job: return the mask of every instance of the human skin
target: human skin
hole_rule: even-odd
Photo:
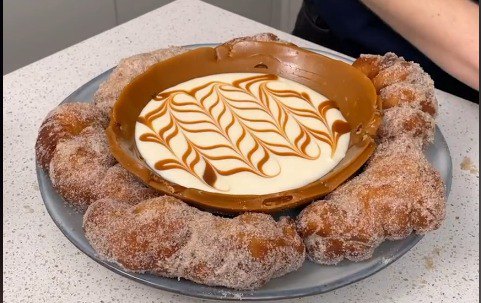
[[[473,88],[479,90],[479,11],[477,3],[467,0],[385,0],[360,0],[371,10],[396,31],[447,72],[459,80]]]

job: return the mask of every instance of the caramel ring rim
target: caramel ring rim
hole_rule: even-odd
[[[112,110],[111,120],[106,130],[111,152],[121,165],[151,187],[163,193],[176,197],[190,204],[213,212],[230,214],[250,211],[268,213],[274,213],[304,205],[334,190],[362,167],[375,150],[376,145],[374,139],[381,120],[381,108],[372,82],[357,69],[346,63],[288,43],[242,41],[211,47],[200,47],[191,49],[187,52],[154,64],[124,87]],[[136,119],[155,91],[160,91],[158,81],[171,82],[162,84],[167,88],[187,80],[204,75],[215,74],[223,72],[269,72],[299,82],[319,92],[335,102],[351,126],[351,134],[350,145],[345,158],[332,170],[321,178],[302,187],[277,193],[258,195],[233,195],[216,193],[185,187],[166,180],[155,173],[142,159],[136,147],[134,132]],[[316,77],[325,80],[320,73],[314,73],[306,68],[313,64],[322,70],[357,80],[337,91],[324,82],[324,91],[315,86],[321,85]],[[347,94],[349,90],[353,90],[352,86],[357,86],[368,106],[355,109],[368,111],[360,116],[346,110],[350,103],[359,103],[359,96],[344,100],[338,95]],[[205,60],[206,70],[191,69],[186,64],[198,58]],[[254,66],[269,61],[267,70],[256,70]],[[297,77],[292,71],[300,73],[308,72],[311,77]],[[166,71],[176,75],[168,79],[164,76]],[[219,66],[225,68],[213,72]],[[182,75],[182,68],[187,72]],[[291,61],[281,61],[286,58]],[[138,95],[142,93],[143,99]]]

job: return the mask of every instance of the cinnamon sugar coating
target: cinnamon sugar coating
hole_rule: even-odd
[[[118,164],[111,154],[104,129],[97,126],[89,126],[76,136],[59,142],[54,152],[50,165],[49,173],[53,186],[65,200],[80,209],[84,209],[93,202],[101,198],[109,198],[134,204],[140,201],[161,195],[159,193],[140,182],[130,173]]]
[[[352,64],[372,80],[384,107],[383,120],[378,133],[379,146],[361,174],[342,185],[322,200],[314,202],[303,210],[297,220],[297,228],[304,240],[308,256],[312,261],[323,264],[335,264],[344,259],[356,261],[371,258],[375,248],[384,241],[404,238],[413,232],[421,234],[438,228],[444,219],[445,213],[445,193],[443,180],[439,174],[429,163],[422,152],[424,145],[433,141],[437,103],[431,78],[415,63],[409,62],[389,52],[386,56],[363,55]]]
[[[379,94],[384,110],[392,107],[405,106],[420,110],[434,117],[437,112],[437,102],[434,95],[434,86],[430,83],[423,84],[400,82],[388,86],[380,90]]]
[[[110,153],[108,144],[104,129],[98,127],[90,126],[85,129],[78,135],[70,139],[59,142],[56,148],[50,163],[49,173],[53,186],[65,200],[80,208],[84,208],[99,198],[100,190],[99,183],[104,177],[107,172],[108,168],[115,164],[115,160]]]
[[[378,140],[382,142],[392,140],[407,135],[412,138],[420,138],[423,142],[425,144],[433,143],[435,130],[435,121],[429,114],[419,110],[404,106],[402,107],[393,107],[383,111],[383,119],[378,132]]]
[[[407,136],[381,144],[363,172],[337,189],[324,199],[313,203],[304,209],[299,216],[297,222],[298,230],[304,240],[309,258],[315,262],[323,264],[335,264],[344,259],[358,261],[370,258],[375,248],[384,241],[404,238],[413,232],[422,234],[439,227],[445,215],[445,205],[444,186],[441,176],[428,162],[422,153],[421,142]]]
[[[106,128],[109,122],[107,118],[103,115],[99,109],[92,104],[84,103],[68,103],[63,104],[52,110],[41,124],[35,147],[37,162],[42,168],[48,170],[54,152],[58,143],[63,140],[71,138],[79,134],[84,129],[89,126],[94,125],[99,127]]]
[[[284,217],[277,222],[269,215],[257,213],[246,213],[231,219],[219,217],[192,207],[173,197],[165,196],[141,202],[135,206],[109,199],[101,199],[90,206],[84,217],[84,227],[87,238],[95,250],[104,258],[117,263],[131,271],[152,273],[168,277],[188,279],[198,283],[214,286],[224,286],[236,289],[252,289],[260,287],[272,278],[280,276],[297,269],[301,266],[305,258],[304,246],[302,240],[297,234],[293,222],[289,219]]]
[[[420,110],[429,114],[434,117],[437,112],[437,102],[434,95],[434,83],[428,74],[424,72],[420,66],[413,62],[408,62],[392,53],[388,53],[383,56],[375,55],[362,55],[352,64],[371,79],[378,93],[378,96],[382,103],[383,109],[399,106],[408,106]]]
[[[99,194],[99,198],[108,198],[131,204],[135,204],[146,199],[157,197],[161,194],[160,193],[144,184],[140,181],[132,174],[124,168],[118,163],[108,169],[104,177],[99,184],[100,189]]]
[[[372,55],[362,55],[353,64],[354,67],[358,68],[370,78],[378,92],[378,97],[381,101],[383,109],[383,121],[379,130],[379,137],[380,141],[390,140],[406,134],[414,138],[422,138],[425,143],[432,143],[434,137],[435,123],[434,119],[437,113],[437,101],[434,94],[434,83],[428,74],[424,72],[420,66],[413,62],[408,62],[392,53],[388,53],[384,56]]]
[[[94,95],[94,104],[60,106],[46,119],[40,130],[36,148],[38,162],[49,172],[54,187],[68,202],[87,210],[84,216],[84,231],[91,245],[102,258],[119,264],[127,270],[138,272],[147,272],[173,278],[184,278],[202,284],[240,289],[253,289],[261,286],[271,279],[298,269],[305,259],[306,251],[309,258],[317,263],[334,264],[345,258],[356,261],[369,258],[377,246],[384,241],[403,238],[414,232],[422,234],[439,227],[445,215],[444,185],[439,174],[427,161],[422,152],[422,146],[432,140],[437,107],[432,80],[416,65],[389,53],[384,56],[363,55],[353,64],[372,80],[385,109],[383,123],[379,131],[379,146],[363,172],[340,187],[322,200],[314,202],[302,211],[295,224],[286,217],[277,222],[269,215],[248,213],[232,218],[224,218],[196,209],[175,198],[163,196],[141,183],[111,157],[104,131],[113,105],[125,85],[152,65],[186,51],[182,48],[174,47],[124,59]],[[263,34],[253,37],[239,38],[263,41],[279,41],[274,35]]]

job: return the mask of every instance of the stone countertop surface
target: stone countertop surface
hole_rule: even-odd
[[[3,302],[157,302],[198,302],[198,299],[170,293],[137,283],[112,272],[93,261],[72,245],[51,220],[42,202],[35,171],[34,145],[38,129],[46,114],[78,87],[116,64],[122,58],[135,54],[169,46],[227,41],[231,38],[265,32],[273,32],[281,38],[305,47],[326,49],[314,44],[196,0],[178,0],[6,75],[3,78],[3,254]],[[437,122],[448,143],[453,161],[453,178],[452,189],[447,205],[446,220],[440,229],[427,235],[421,242],[394,264],[367,279],[322,295],[282,301],[303,303],[320,302],[478,302],[479,260],[479,140],[479,106],[444,92],[436,91],[441,110]]]

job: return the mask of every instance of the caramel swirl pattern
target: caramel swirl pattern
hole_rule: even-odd
[[[350,132],[349,124],[343,120],[328,121],[328,111],[336,107],[335,102],[327,100],[316,105],[307,92],[276,87],[274,82],[280,78],[274,74],[250,74],[249,76],[235,79],[231,81],[209,81],[188,89],[171,89],[157,94],[154,99],[155,106],[144,109],[137,122],[147,127],[149,131],[141,134],[138,140],[158,144],[168,151],[169,156],[163,158],[155,163],[155,169],[162,171],[178,169],[187,172],[208,186],[221,191],[229,190],[217,184],[219,177],[232,175],[245,172],[266,178],[273,178],[280,173],[281,167],[277,161],[278,157],[295,157],[311,160],[321,157],[320,141],[331,147],[331,157],[336,150],[339,140],[342,135]],[[196,134],[204,134],[203,140],[199,140]],[[205,140],[207,134],[211,140]]]

